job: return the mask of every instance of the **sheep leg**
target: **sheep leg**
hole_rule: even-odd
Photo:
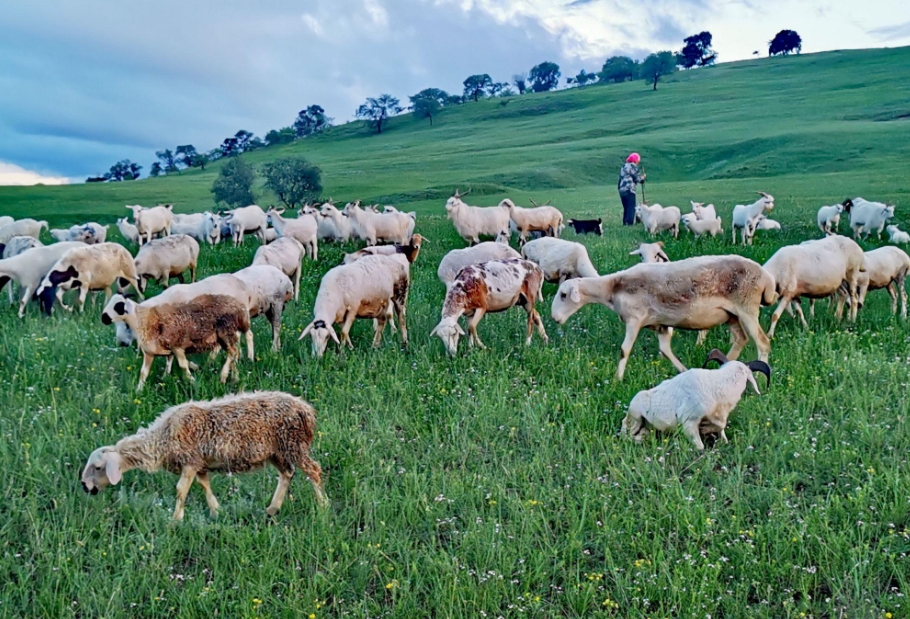
[[[372,344],[373,348],[377,348],[381,345],[382,335],[388,321],[388,317],[384,314],[374,319],[374,339]]]
[[[727,355],[728,359],[732,360],[736,360],[739,356],[743,348],[748,342],[748,338],[738,318],[732,318],[728,323],[728,327],[730,331],[732,343],[731,344],[731,348]]]
[[[545,344],[548,343],[549,339],[544,327],[540,313],[533,309],[534,321],[537,327],[538,332],[540,336],[543,340]]]
[[[312,259],[314,262],[318,260],[318,243],[316,239],[313,239],[311,243],[312,253]]]
[[[397,315],[400,326],[402,345],[407,349],[408,343],[408,335],[406,323],[406,307],[407,289],[404,292],[403,298],[393,300],[393,304]],[[390,315],[390,321],[394,326],[394,320]]]
[[[151,367],[155,357],[149,353],[143,352],[143,364],[140,370],[139,381],[137,387],[137,392],[142,390],[150,372]]]
[[[798,298],[792,305],[804,328],[808,330],[809,326],[802,309],[802,300]]]
[[[197,472],[196,481],[204,488],[206,501],[209,507],[210,515],[213,518],[217,517],[220,506],[211,488],[208,472],[207,471],[203,471],[198,473]]]
[[[172,356],[168,356],[165,369],[164,375],[170,375],[172,368],[174,357]]]
[[[702,346],[706,340],[708,333],[708,329],[698,331],[698,338],[697,336],[696,346]]]
[[[469,331],[469,345],[473,346],[475,343],[479,349],[487,349],[480,339],[476,329],[479,322],[485,313],[485,311],[481,308],[477,308],[467,323]]]
[[[19,306],[18,315],[19,318],[23,318],[25,314],[25,309],[34,292],[34,289],[29,287],[25,287],[22,292],[22,295]]]
[[[64,289],[58,288],[55,295],[58,302],[63,309],[68,312],[72,312],[74,308],[65,304],[64,300]]]
[[[905,274],[901,273],[895,280],[896,286],[899,288],[901,300],[901,317],[906,319],[907,315],[907,295],[905,287]]]
[[[282,506],[295,471],[292,469],[289,471],[279,471],[278,483],[270,504],[265,512],[270,516],[275,516]]]
[[[669,360],[679,372],[685,372],[688,368],[682,364],[674,354],[671,347],[671,340],[673,333],[668,327],[659,327],[657,331],[659,347],[660,352]]]
[[[295,301],[299,301],[300,282],[302,269],[300,265],[298,264],[294,275],[293,284],[294,289]]]
[[[194,263],[190,265],[191,283],[195,283],[196,279],[196,275],[197,265],[198,264]]]
[[[184,467],[176,487],[177,491],[177,495],[173,519],[179,521],[183,519],[184,515],[184,507],[187,495],[192,484],[196,476],[196,471],[189,467]]]
[[[191,372],[188,361],[185,355],[185,351],[179,348],[175,348],[172,350],[174,358],[175,357],[180,368],[184,370],[189,381],[196,382]]]
[[[770,355],[770,342],[769,338],[762,329],[757,315],[755,316],[744,314],[738,317],[739,325],[746,335],[755,342],[758,353],[758,359],[767,363]],[[736,359],[728,354],[728,359]]]
[[[228,339],[224,344],[226,349],[226,361],[220,372],[220,383],[227,383],[228,376],[232,374],[236,378],[235,360],[239,358],[239,352],[234,342]]]
[[[786,296],[782,296],[777,308],[772,315],[770,327],[767,336],[773,339],[776,326],[780,318],[791,302],[791,298]]]
[[[274,306],[266,310],[265,314],[271,325],[273,338],[272,341],[272,352],[279,352],[281,344],[280,341],[281,321],[283,308],[280,306]],[[249,349],[249,343],[250,337],[248,337],[248,351]],[[252,330],[247,332],[251,334]]]
[[[617,369],[617,380],[622,380],[623,378],[627,362],[641,327],[639,322],[630,321],[626,325],[626,331],[624,340],[621,346],[621,357]]]
[[[683,426],[683,433],[686,435],[699,451],[704,451],[705,447],[700,435],[699,427],[700,423],[698,419],[687,421]]]
[[[322,482],[322,470],[319,464],[307,455],[303,458],[299,464],[300,469],[304,472],[311,481],[318,505],[321,507],[329,507],[329,501],[323,489]]]
[[[352,351],[354,349],[353,344],[349,336],[349,333],[356,318],[356,311],[349,310],[346,315],[342,328],[342,336],[341,338],[342,344],[346,344]]]

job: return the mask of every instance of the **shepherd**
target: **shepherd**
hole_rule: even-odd
[[[636,185],[643,184],[646,178],[646,174],[642,173],[639,166],[642,157],[637,153],[633,152],[627,157],[626,162],[621,168],[618,186],[620,197],[623,207],[623,225],[630,226],[634,224],[635,211],[636,207]]]

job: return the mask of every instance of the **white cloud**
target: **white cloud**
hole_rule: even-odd
[[[31,171],[10,163],[0,162],[0,186],[5,186],[14,185],[18,186],[43,184],[48,185],[60,185],[70,183],[69,179],[64,177],[45,176],[37,172]]]

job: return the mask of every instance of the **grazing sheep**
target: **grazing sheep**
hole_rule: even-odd
[[[125,321],[136,337],[140,349],[143,353],[143,362],[136,391],[142,391],[155,357],[174,355],[190,381],[194,381],[186,355],[189,352],[202,352],[214,350],[219,346],[227,351],[227,360],[220,373],[221,383],[225,382],[232,371],[236,375],[235,361],[240,358],[236,343],[241,332],[250,330],[249,308],[231,296],[221,295],[202,295],[184,304],[138,304],[118,294],[112,296],[102,314],[102,322],[107,325],[117,321]]]
[[[717,215],[715,207],[713,204],[707,204],[690,201],[694,214],[697,220],[708,220],[717,219]]]
[[[287,237],[297,240],[306,250],[306,254],[314,261],[318,259],[318,246],[317,242],[318,223],[315,217],[308,215],[299,215],[297,219],[286,219],[281,216],[285,211],[285,209],[278,210],[271,206],[267,212],[268,223],[273,226],[278,238]]]
[[[15,219],[11,216],[0,216],[0,228],[2,228],[15,222]]]
[[[245,234],[252,233],[256,234],[262,244],[267,243],[266,231],[268,227],[267,214],[257,205],[244,206],[233,210],[227,211],[226,223],[230,226],[231,234],[235,246],[240,246],[243,242]]]
[[[34,237],[26,236],[17,236],[11,238],[2,250],[2,258],[5,259],[19,255],[31,248],[45,246],[42,242]]]
[[[709,234],[712,238],[723,233],[721,218],[717,217],[712,219],[697,219],[694,214],[686,214],[681,217],[681,221],[689,232],[693,233],[696,239],[700,238],[703,234]]]
[[[422,244],[427,240],[419,234],[413,234],[407,245],[379,245],[364,248],[350,254],[346,254],[342,264],[349,264],[359,259],[369,255],[390,255],[401,254],[405,256],[409,263],[414,263],[418,257]]]
[[[355,227],[359,229],[360,234],[370,246],[376,245],[379,240],[405,245],[410,237],[410,232],[413,228],[413,220],[409,215],[399,212],[383,214],[360,208],[359,201],[345,206],[342,213],[351,219]]]
[[[39,221],[29,218],[17,220],[12,223],[0,228],[0,253],[7,242],[12,238],[16,236],[29,236],[38,239],[40,236],[40,230],[49,228],[47,221]]]
[[[210,212],[186,214],[175,215],[170,233],[173,235],[181,234],[193,237],[199,242],[203,242],[209,244],[215,244],[219,242],[221,233],[220,228],[220,217]]]
[[[843,203],[830,206],[824,206],[819,209],[817,215],[817,223],[820,230],[826,235],[833,234],[838,232],[839,223],[841,215],[845,210],[849,212],[853,202],[847,198]]]
[[[858,278],[858,307],[862,308],[868,290],[886,289],[891,297],[892,313],[897,315],[898,290],[900,295],[901,305],[901,318],[907,318],[907,295],[905,287],[905,282],[910,266],[910,257],[902,250],[896,247],[883,247],[878,249],[870,251],[864,253],[864,271],[860,272]],[[842,283],[840,292],[843,296],[845,287]]]
[[[861,247],[846,237],[834,235],[796,245],[781,247],[762,267],[773,278],[780,301],[772,316],[768,335],[772,338],[781,315],[793,301],[797,313],[804,327],[809,328],[798,299],[802,297],[813,299],[829,297],[837,292],[842,282],[846,282],[847,295],[851,303],[850,320],[855,321],[858,304],[857,295],[859,274],[863,269],[864,256]],[[845,300],[842,295],[838,301],[836,317],[841,319]]]
[[[85,232],[85,237],[83,241],[89,244],[96,244],[105,243],[109,225],[102,226],[101,224],[94,222],[89,222],[82,226]]]
[[[13,257],[0,260],[0,290],[11,281],[17,283],[22,290],[18,314],[20,318],[24,317],[25,309],[29,300],[40,286],[43,279],[60,258],[70,250],[77,247],[85,247],[85,243],[77,242],[66,242],[36,247]]]
[[[728,360],[717,348],[709,354],[705,367],[711,359],[720,362],[722,366],[716,370],[700,369],[691,369],[663,382],[651,389],[639,392],[632,400],[623,422],[622,432],[628,432],[636,441],[641,441],[649,426],[658,431],[666,431],[681,425],[685,434],[700,452],[705,449],[700,435],[718,432],[723,442],[728,442],[725,432],[729,415],[739,402],[749,383],[760,396],[760,392],[752,373],[756,371],[764,373],[770,384],[771,370],[767,363],[762,361],[741,362]]]
[[[476,329],[478,323],[486,313],[504,311],[516,305],[523,307],[527,313],[527,324],[526,345],[530,345],[535,324],[544,343],[549,341],[539,314],[535,308],[536,301],[542,295],[543,271],[533,262],[522,259],[504,259],[469,265],[459,271],[453,284],[448,288],[443,306],[441,319],[429,336],[437,335],[443,342],[448,355],[453,356],[457,353],[459,337],[465,334],[458,321],[462,315],[468,316],[469,346],[477,345],[481,349],[486,348],[480,339]]]
[[[657,204],[653,205],[640,204],[636,208],[636,213],[640,219],[646,231],[653,237],[659,232],[665,230],[670,230],[673,234],[674,238],[678,238],[679,227],[681,216],[679,208],[674,206],[666,207]]]
[[[249,308],[251,319],[262,314],[269,322],[272,329],[272,352],[279,352],[281,344],[280,336],[282,317],[285,305],[292,297],[294,288],[292,280],[277,268],[270,265],[257,265],[244,268],[234,273],[234,276],[245,283],[250,296]],[[251,336],[248,342],[248,353],[252,359]]]
[[[461,269],[467,266],[495,260],[520,259],[521,255],[506,243],[487,241],[467,248],[452,250],[447,253],[440,263],[437,272],[439,279],[448,289],[455,280],[456,276]]]
[[[254,470],[271,463],[280,473],[278,485],[266,513],[273,517],[282,506],[297,466],[310,478],[318,505],[328,507],[328,500],[323,490],[321,466],[309,455],[316,430],[316,412],[310,404],[300,398],[281,392],[251,392],[208,401],[191,401],[167,409],[148,427],[122,439],[112,446],[101,447],[91,454],[83,471],[81,481],[84,491],[94,495],[108,486],[118,484],[124,473],[134,468],[151,474],[163,468],[180,476],[173,519],[182,521],[186,497],[194,480],[204,489],[211,517],[216,517],[220,506],[210,487],[209,473],[217,471],[230,474]]]
[[[91,236],[82,225],[74,225],[67,229],[50,229],[49,232],[50,236],[57,242],[69,242],[76,241],[87,242],[87,238]]]
[[[340,265],[329,270],[322,279],[314,306],[314,318],[304,329],[299,339],[311,335],[313,356],[319,358],[323,357],[329,337],[340,346],[344,343],[353,350],[353,344],[349,337],[350,329],[357,318],[374,318],[374,348],[380,346],[384,329],[394,310],[400,323],[402,343],[407,348],[406,305],[410,284],[409,262],[402,254],[366,256],[352,263]],[[341,341],[337,336],[333,327],[337,323],[343,323]]]
[[[766,211],[769,212],[774,208],[774,198],[769,194],[762,192],[758,192],[761,197],[755,202],[750,205],[736,205],[733,210],[732,217],[732,221],[733,243],[736,244],[736,233],[738,229],[742,231],[741,234],[742,244],[752,244],[752,234],[754,231],[754,223],[757,218]]]
[[[543,272],[545,281],[561,283],[567,279],[578,277],[597,277],[598,273],[591,261],[584,245],[578,243],[550,237],[545,237],[527,242],[522,248],[521,253],[523,258],[537,264]]]
[[[571,226],[577,235],[592,233],[602,237],[603,233],[602,218],[585,220],[571,219],[567,220],[567,224]]]
[[[95,245],[75,247],[64,254],[51,268],[35,293],[41,301],[44,312],[50,316],[55,297],[66,311],[73,310],[63,302],[63,293],[73,288],[79,288],[78,309],[80,313],[84,311],[85,300],[89,291],[105,290],[105,303],[111,298],[112,286],[121,279],[121,289],[128,284],[133,286],[142,297],[136,269],[131,254],[122,246],[115,243],[105,243]]]
[[[874,230],[877,234],[877,238],[881,240],[881,235],[888,221],[895,216],[895,206],[877,202],[871,202],[859,197],[852,200],[853,206],[850,212],[850,226],[853,231],[855,239],[868,237]]]
[[[144,291],[149,281],[155,281],[164,288],[168,287],[170,278],[175,277],[184,284],[183,272],[189,269],[191,278],[191,282],[195,282],[198,259],[200,248],[196,239],[186,234],[172,234],[163,238],[153,240],[140,247],[134,261],[141,291]]]
[[[563,228],[564,217],[562,213],[548,202],[542,206],[531,200],[533,208],[526,208],[517,206],[510,199],[504,199],[500,205],[508,207],[510,217],[519,235],[519,239],[521,243],[527,242],[529,232],[538,232],[548,236],[559,237]]]
[[[306,253],[303,245],[293,237],[282,237],[270,244],[260,246],[255,253],[252,265],[270,265],[277,268],[293,280],[294,288],[294,301],[299,300],[299,292],[303,258]]]
[[[890,242],[898,244],[905,244],[910,243],[910,234],[904,231],[902,231],[895,225],[889,225],[886,229],[890,238]]]
[[[674,355],[671,346],[672,328],[703,330],[727,323],[734,341],[728,356],[735,360],[750,337],[755,340],[761,361],[767,360],[770,352],[770,343],[759,323],[760,305],[775,302],[774,278],[754,262],[738,255],[696,257],[663,264],[639,264],[620,272],[596,278],[583,278],[565,281],[559,288],[552,305],[552,317],[560,325],[587,303],[598,303],[612,309],[627,326],[617,370],[617,379],[621,380],[635,341],[642,327],[657,330],[660,351],[681,373],[687,369]]]
[[[642,263],[670,262],[669,256],[663,251],[664,243],[661,241],[653,243],[639,243],[639,247],[628,254],[631,255],[639,255]]]
[[[138,241],[141,246],[143,243],[143,235],[146,242],[152,241],[153,235],[160,234],[163,236],[169,235],[173,221],[174,215],[172,211],[173,205],[169,204],[167,205],[158,205],[154,207],[148,208],[137,205],[128,205],[125,207],[133,212],[134,221],[139,233]]]
[[[481,235],[499,238],[503,234],[508,238],[510,220],[510,211],[507,205],[503,203],[494,207],[479,207],[467,205],[462,199],[469,191],[462,194],[457,189],[454,195],[448,199],[445,206],[448,218],[452,221],[457,233],[466,241],[473,245],[479,244]]]
[[[126,218],[119,218],[116,223],[118,229],[125,240],[138,244],[140,241],[138,228],[132,223],[128,222]]]

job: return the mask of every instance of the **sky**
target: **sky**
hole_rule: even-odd
[[[188,143],[207,151],[241,128],[262,136],[269,130],[290,125],[300,109],[319,103],[336,122],[348,121],[364,98],[388,92],[402,99],[428,86],[460,94],[465,76],[485,72],[503,82],[545,60],[558,62],[565,77],[583,69],[597,71],[609,55],[621,54],[641,58],[653,51],[681,49],[683,37],[705,30],[712,32],[720,63],[753,57],[753,51],[766,52],[768,42],[780,29],[794,29],[802,36],[804,54],[823,50],[910,45],[910,3],[906,0],[316,0],[209,0],[112,3],[100,0],[3,0],[0,10],[0,184],[80,182],[87,176],[102,173],[118,160],[128,158],[149,169],[157,150]]]

